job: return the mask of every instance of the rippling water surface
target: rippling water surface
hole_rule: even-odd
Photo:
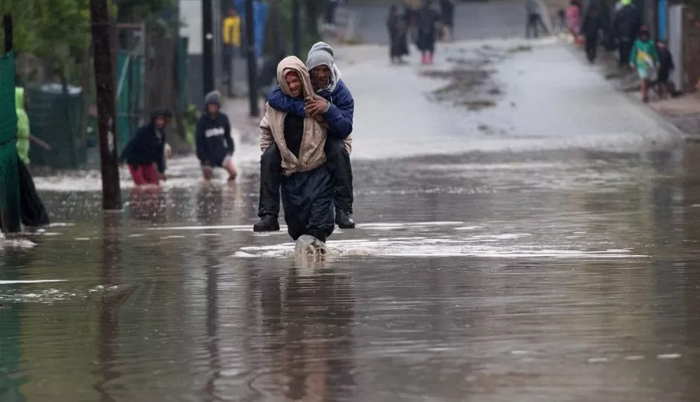
[[[53,179],[37,179],[56,224],[39,233],[5,241],[0,256],[0,400],[5,401],[395,401],[696,401],[700,392],[695,378],[700,374],[700,279],[699,264],[700,185],[693,150],[628,154],[577,152],[426,157],[384,162],[355,162],[358,230],[337,231],[331,238],[329,262],[303,265],[292,257],[293,245],[286,233],[253,234],[258,180],[251,163],[237,185],[199,183],[193,159],[175,161],[173,180],[162,190],[124,192],[127,207],[120,213],[101,214],[99,194],[81,179],[66,177],[71,192],[50,187]]]

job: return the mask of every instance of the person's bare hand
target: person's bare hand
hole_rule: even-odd
[[[328,101],[322,98],[317,98],[306,102],[305,109],[307,116],[315,117],[318,115],[322,115],[326,110],[328,106]]]
[[[166,182],[167,180],[167,178],[165,174],[164,173],[160,173],[159,176],[160,181]]]

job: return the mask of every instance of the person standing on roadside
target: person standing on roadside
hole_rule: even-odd
[[[585,42],[585,46],[587,58],[590,63],[594,63],[596,58],[597,53],[599,33],[602,28],[602,21],[600,11],[596,4],[591,4],[587,10],[581,30],[581,32],[584,36]]]
[[[404,64],[402,57],[409,54],[407,40],[407,28],[405,20],[396,5],[392,5],[389,10],[389,15],[387,19],[387,27],[390,39],[390,57],[392,64],[395,63]]]
[[[449,42],[454,40],[454,21],[455,5],[454,0],[440,0],[442,22],[444,26],[445,30],[444,37],[445,41]]]
[[[429,0],[425,0],[421,8],[418,12],[418,47],[421,53],[421,64],[433,64],[434,60],[435,45],[437,40],[437,24],[440,19],[439,13],[433,9]]]
[[[659,63],[659,56],[657,50],[655,41],[651,37],[650,32],[648,27],[644,26],[640,30],[639,36],[634,44],[630,55],[629,62],[631,66],[636,67],[640,82],[641,93],[643,102],[647,103],[649,99],[648,94],[650,83],[656,79],[656,70]]]
[[[580,32],[581,19],[580,14],[580,6],[578,0],[571,0],[569,5],[566,10],[566,19],[567,29],[571,35],[575,39],[579,36]]]
[[[626,66],[630,58],[630,54],[634,45],[638,32],[640,32],[641,22],[640,14],[637,8],[632,4],[632,0],[621,0],[621,7],[615,16],[613,24],[613,30],[618,42],[619,60],[619,66],[622,67]]]
[[[659,66],[656,83],[658,93],[660,98],[663,99],[672,93],[673,84],[669,81],[671,73],[675,68],[673,57],[665,42],[659,41],[657,44],[659,59]]]
[[[525,6],[527,15],[526,34],[526,38],[531,38],[531,32],[534,39],[539,37],[538,27],[542,27],[543,31],[546,33],[548,33],[540,14],[540,7],[539,0],[525,0]]]

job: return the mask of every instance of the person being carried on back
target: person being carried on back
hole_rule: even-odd
[[[197,123],[196,128],[196,150],[197,156],[201,164],[202,171],[205,181],[212,180],[214,168],[223,168],[227,170],[229,174],[229,181],[234,181],[237,174],[232,158],[235,149],[234,142],[231,135],[231,129],[229,120],[226,114],[220,112],[220,102],[221,96],[218,91],[213,91],[206,95],[205,100],[205,109]]]
[[[139,128],[127,144],[122,152],[119,160],[122,165],[125,161],[128,164],[129,170],[136,186],[148,185],[159,185],[159,181],[166,181],[165,170],[165,146],[167,138],[166,131],[166,118],[169,113],[168,111],[158,109],[153,112],[149,123]]]
[[[314,117],[304,117],[274,109],[268,104],[265,115],[260,123],[261,135],[261,149],[264,155],[273,146],[279,156],[279,169],[283,175],[280,181],[282,190],[282,200],[289,234],[295,240],[306,234],[324,242],[334,229],[333,214],[333,185],[324,150],[327,139],[326,124]],[[308,72],[303,62],[296,57],[291,56],[282,60],[278,66],[277,74],[282,92],[291,98],[309,102],[313,102],[318,96],[314,92]]]
[[[273,109],[299,117],[312,117],[328,126],[327,137],[324,149],[328,168],[332,175],[334,191],[334,201],[336,212],[335,221],[341,229],[355,228],[355,223],[352,217],[353,193],[350,157],[351,145],[351,134],[353,129],[354,101],[351,93],[341,78],[341,74],[334,61],[334,50],[325,42],[318,42],[309,51],[306,67],[309,71],[313,88],[316,96],[304,99],[294,97],[284,93],[281,87],[277,87],[270,95],[268,105]],[[261,180],[259,212],[260,221],[254,225],[254,232],[279,231],[278,216],[279,212],[280,188],[282,176],[280,148],[273,144],[264,150],[261,160]]]

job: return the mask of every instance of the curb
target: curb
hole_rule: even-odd
[[[628,92],[624,91],[617,87],[603,76],[602,77],[611,88],[625,97],[635,104],[646,114],[650,117],[658,121],[660,125],[668,129],[669,133],[682,142],[694,140],[700,143],[700,135],[687,135],[671,122],[660,112],[644,103],[635,96]],[[585,61],[579,53],[575,51],[575,47],[567,46],[567,48],[577,59]],[[571,44],[561,41],[560,42],[565,45],[569,45]]]

